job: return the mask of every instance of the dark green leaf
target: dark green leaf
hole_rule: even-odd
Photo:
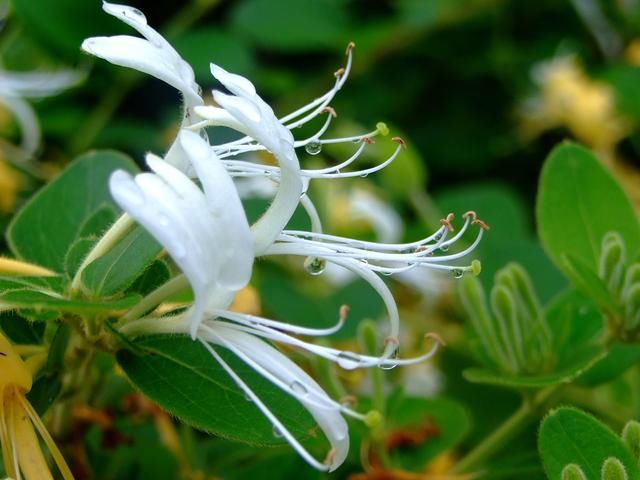
[[[272,426],[252,402],[248,401],[240,390],[216,361],[200,343],[183,336],[159,335],[141,338],[135,341],[136,346],[145,351],[146,355],[139,355],[127,350],[121,350],[117,355],[118,362],[135,386],[169,412],[189,424],[224,437],[255,444],[277,444],[283,441],[273,435]],[[306,436],[313,424],[310,416],[298,402],[259,375],[225,349],[215,347],[218,352],[235,371],[260,397],[290,430],[295,436]]]
[[[115,169],[135,171],[136,167],[128,157],[114,151],[99,151],[85,154],[77,159],[54,180],[39,191],[15,216],[8,229],[7,236],[10,247],[17,257],[51,269],[60,273],[64,272],[65,255],[73,243],[79,237],[85,222],[106,205],[113,205],[108,189],[108,178]]]
[[[137,278],[133,284],[129,287],[128,292],[138,293],[143,296],[148,294],[165,283],[170,279],[171,273],[166,263],[161,260],[156,260],[147,268],[141,276]]]
[[[14,311],[0,312],[0,328],[15,344],[38,344],[42,341],[45,325],[42,323],[34,323],[24,318]]]

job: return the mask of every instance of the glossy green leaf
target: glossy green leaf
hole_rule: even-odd
[[[577,409],[564,407],[553,411],[544,419],[540,428],[538,445],[543,464],[549,480],[561,480],[561,472],[565,465],[572,463],[579,465],[589,480],[599,480],[602,466],[608,457],[615,457],[622,462],[627,472],[629,480],[640,480],[640,471],[637,464],[637,460],[632,457],[631,453],[616,434],[595,418]]]
[[[41,343],[44,332],[44,324],[30,321],[21,316],[15,311],[0,312],[0,327],[6,336],[12,340],[15,344],[36,344]]]
[[[559,269],[571,276],[575,272],[566,265],[564,257],[567,253],[596,272],[603,236],[610,231],[615,231],[620,234],[626,245],[630,257],[634,257],[640,248],[640,226],[636,215],[628,199],[620,186],[604,168],[590,151],[574,143],[564,143],[553,150],[545,163],[541,176],[536,208],[539,235],[547,252]]]
[[[146,354],[141,355],[128,350],[120,350],[117,355],[118,362],[134,385],[163,408],[183,421],[200,429],[228,438],[255,444],[280,444],[283,440],[274,436],[272,426],[253,403],[248,400],[223,369],[201,344],[183,336],[157,335],[138,339],[133,343]],[[290,430],[297,437],[305,436],[314,425],[309,414],[297,401],[263,378],[225,349],[215,346],[218,352],[235,371],[260,397]]]
[[[109,296],[122,291],[129,287],[147,268],[163,249],[143,227],[136,226],[106,254],[90,263],[82,273],[82,282],[92,293],[98,296]]]
[[[119,153],[111,151],[96,151],[84,155],[78,158],[53,181],[41,189],[17,214],[10,225],[7,234],[7,239],[12,250],[17,257],[46,267],[60,273],[64,272],[66,253],[80,234],[86,221],[106,205],[114,206],[108,190],[108,179],[111,173],[118,168],[134,172],[137,168],[129,158]]]

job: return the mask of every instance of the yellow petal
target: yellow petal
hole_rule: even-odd
[[[32,424],[27,413],[16,398],[12,409],[14,426],[14,444],[17,451],[19,464],[24,476],[25,480],[54,480],[44,456]],[[17,390],[14,395],[21,395]]]
[[[14,385],[24,392],[29,391],[32,385],[32,377],[28,369],[9,341],[0,333],[0,372],[2,372],[0,376],[0,391],[4,391],[7,386]]]

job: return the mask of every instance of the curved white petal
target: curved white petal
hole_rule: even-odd
[[[236,95],[251,97],[256,95],[256,89],[252,82],[240,75],[229,72],[215,64],[211,63],[210,68],[212,75],[231,92]]]
[[[349,445],[348,426],[337,407],[329,407],[333,402],[319,385],[305,372],[287,357],[274,348],[252,335],[218,325],[214,328],[202,328],[198,336],[209,342],[234,347],[290,388],[289,394],[297,393],[296,397],[314,418],[329,441],[333,449],[329,470],[333,471],[343,463],[348,453]],[[326,405],[318,405],[318,399],[326,399]],[[301,453],[298,446],[291,444]]]
[[[29,103],[18,97],[0,95],[0,103],[4,104],[11,112],[14,116],[20,128],[21,138],[21,147],[27,155],[32,155],[38,147],[41,137],[41,133],[38,121],[35,113]]]
[[[188,106],[202,105],[202,101],[192,68],[185,62],[174,48],[155,30],[147,24],[145,16],[137,9],[127,6],[103,2],[104,11],[114,16],[137,30],[145,39],[130,36],[94,37],[86,39],[82,44],[82,49],[86,52],[104,59],[114,64],[135,69],[153,76],[171,85],[183,93]]]
[[[65,69],[56,71],[44,71],[14,72],[0,71],[0,93],[6,95],[10,95],[33,98],[39,98],[53,95],[82,81],[85,77],[84,72]]]

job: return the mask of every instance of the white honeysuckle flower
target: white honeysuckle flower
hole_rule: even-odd
[[[153,76],[167,83],[177,89],[183,94],[186,108],[185,115],[190,115],[189,109],[203,103],[200,93],[200,88],[195,81],[194,73],[191,67],[167,41],[158,32],[148,25],[145,15],[134,7],[103,2],[103,10],[127,24],[139,32],[145,38],[123,35],[104,37],[92,37],[84,40],[81,47],[85,52],[104,59],[114,64],[135,69]]]
[[[110,190],[116,202],[130,215],[150,232],[164,247],[189,280],[195,295],[195,304],[190,313],[192,337],[207,308],[213,304],[217,306],[230,304],[236,291],[247,285],[250,279],[254,256],[253,241],[244,211],[232,181],[208,144],[195,133],[183,130],[175,141],[191,162],[201,181],[204,193],[181,171],[163,160],[151,154],[146,159],[148,165],[154,173],[142,173],[133,177],[125,171],[115,171],[110,178]]]
[[[63,69],[56,71],[38,71],[20,72],[0,71],[0,101],[14,116],[21,132],[21,147],[28,157],[33,155],[40,143],[41,133],[38,121],[32,107],[24,98],[38,99],[54,95],[81,82],[85,75],[81,72]]]

